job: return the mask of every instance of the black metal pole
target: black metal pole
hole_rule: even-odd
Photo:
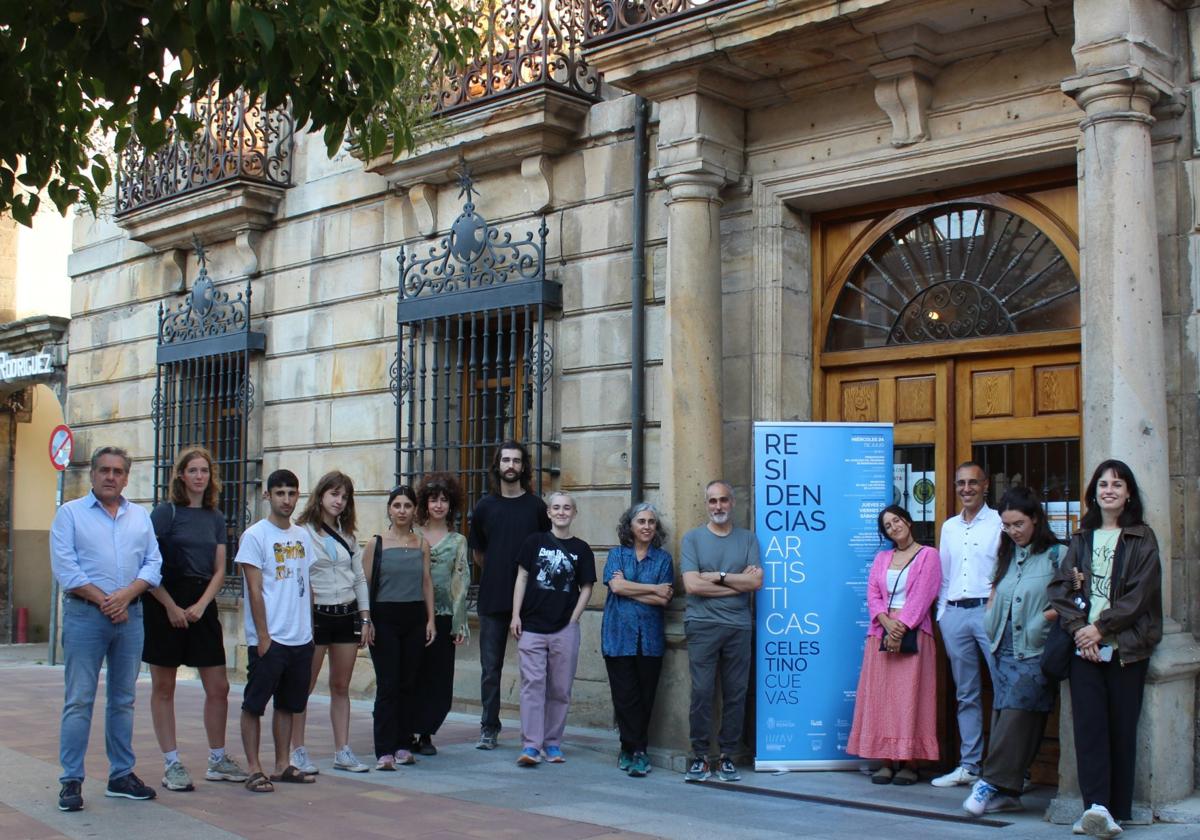
[[[631,434],[630,461],[630,493],[631,505],[643,500],[643,484],[645,422],[644,397],[645,332],[645,253],[648,168],[648,130],[649,102],[641,96],[635,96],[633,216],[631,274]]]

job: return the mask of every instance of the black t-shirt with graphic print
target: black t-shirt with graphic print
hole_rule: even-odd
[[[594,554],[586,542],[574,537],[561,541],[550,533],[536,533],[527,538],[518,555],[519,566],[527,571],[528,575],[521,612],[522,630],[536,633],[549,634],[560,632],[568,623],[582,587],[597,582]]]

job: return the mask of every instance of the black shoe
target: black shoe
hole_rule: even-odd
[[[62,784],[60,791],[58,805],[59,810],[71,812],[83,810],[83,800],[81,792],[81,781],[75,780],[68,780]]]
[[[133,772],[116,779],[110,779],[105,793],[106,797],[123,798],[138,800],[153,800],[156,796],[156,791],[143,783]]]
[[[430,735],[421,735],[413,751],[424,756],[430,756],[437,755],[438,750],[432,743]]]

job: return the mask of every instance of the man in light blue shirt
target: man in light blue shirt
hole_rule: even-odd
[[[143,644],[143,624],[139,596],[160,582],[161,557],[149,515],[121,495],[129,479],[130,458],[125,450],[112,446],[98,448],[91,458],[91,493],[60,506],[50,530],[51,567],[65,594],[63,605],[63,645],[65,656],[65,693],[60,735],[61,784],[59,810],[81,811],[84,764],[101,663],[107,660],[106,747],[110,768],[106,796],[140,800],[153,799],[156,794],[133,773],[132,733],[135,691]]]

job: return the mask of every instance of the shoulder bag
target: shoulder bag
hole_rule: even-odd
[[[1076,647],[1072,635],[1063,627],[1061,616],[1050,625],[1044,644],[1040,665],[1044,677],[1054,682],[1059,682],[1067,678]],[[1076,593],[1077,605],[1081,604],[1086,616],[1088,605],[1081,592]]]
[[[908,628],[903,636],[897,653],[906,654],[918,654],[918,638],[919,628]],[[901,570],[889,598],[888,609],[889,614],[899,584],[905,572],[924,548],[915,553]],[[888,652],[886,645],[886,633],[880,644],[880,651]]]

